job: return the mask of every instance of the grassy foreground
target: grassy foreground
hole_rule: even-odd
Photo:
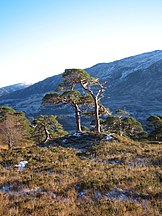
[[[140,143],[124,138],[117,137],[109,141],[102,137],[90,134],[83,137],[68,136],[56,141],[50,145],[34,146],[26,148],[19,148],[0,152],[0,215],[7,216],[38,216],[59,216],[78,215],[82,216],[101,215],[105,216],[109,215],[113,216],[146,215],[162,215],[162,144]],[[28,161],[24,169],[16,166],[21,161]]]

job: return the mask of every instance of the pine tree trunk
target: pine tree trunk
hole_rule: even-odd
[[[101,128],[99,116],[99,107],[98,100],[95,96],[94,98],[95,106],[95,117],[96,127],[96,131],[100,133],[101,132]]]
[[[75,111],[76,125],[76,131],[81,132],[82,131],[81,128],[81,121],[80,112],[79,108],[77,104],[75,104]]]
[[[50,136],[49,137],[49,132],[46,127],[47,126],[43,125],[45,134],[45,138],[43,142],[45,143],[49,140]]]

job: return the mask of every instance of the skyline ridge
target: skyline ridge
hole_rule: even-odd
[[[137,54],[130,56],[129,56],[123,58],[108,62],[103,62],[97,63],[89,67],[83,69],[85,70],[91,68],[92,68],[99,65],[106,64],[106,65],[109,64],[120,61],[125,60],[127,60],[133,57],[138,57],[144,55],[150,55],[154,53],[161,53],[162,55],[162,50],[152,50],[154,51],[145,52]],[[45,78],[41,80],[38,79],[36,82],[32,83],[25,82],[13,83],[10,85],[3,86],[1,87],[0,85],[0,89],[7,87],[9,87],[13,85],[24,84],[24,85],[28,85],[30,86],[42,81],[49,78],[49,77],[53,77],[53,76],[62,74],[65,71],[60,72],[62,73],[57,73],[51,76]]]

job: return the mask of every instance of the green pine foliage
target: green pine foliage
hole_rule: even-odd
[[[63,128],[61,124],[57,121],[56,116],[52,115],[42,115],[33,121],[33,136],[36,143],[40,143],[47,142],[47,141],[55,139],[59,137],[65,136],[67,133]]]
[[[149,138],[152,140],[162,141],[162,116],[151,116],[146,120],[150,123],[149,128],[150,131]]]
[[[116,133],[118,134],[127,136],[133,139],[138,139],[145,138],[147,137],[147,133],[144,130],[141,123],[136,120],[135,118],[129,117],[120,118],[119,116],[108,116],[106,120],[104,120],[102,124],[103,126],[104,131],[108,132],[109,133]]]

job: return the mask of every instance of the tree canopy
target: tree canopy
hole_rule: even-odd
[[[96,131],[99,132],[101,131],[100,120],[99,115],[107,112],[107,110],[100,102],[104,92],[104,88],[102,84],[99,82],[98,78],[90,77],[90,75],[85,71],[81,69],[66,69],[62,76],[63,80],[59,85],[55,92],[50,93],[45,95],[41,102],[44,104],[48,103],[55,104],[69,104],[75,109],[76,129],[77,131],[81,131],[81,113],[86,113],[87,108],[93,108],[94,106],[94,112],[90,112],[88,113],[94,114],[96,125]],[[77,90],[75,89],[77,86]]]
[[[34,127],[33,132],[33,136],[36,142],[41,143],[45,143],[52,139],[57,138],[63,136],[67,134],[68,133],[64,131],[62,125],[57,121],[56,116],[52,115],[42,115],[40,116],[32,122],[32,124]]]
[[[150,129],[150,135],[148,136],[152,139],[162,141],[162,116],[150,116],[147,120],[149,123],[150,121],[150,126],[149,131]]]

